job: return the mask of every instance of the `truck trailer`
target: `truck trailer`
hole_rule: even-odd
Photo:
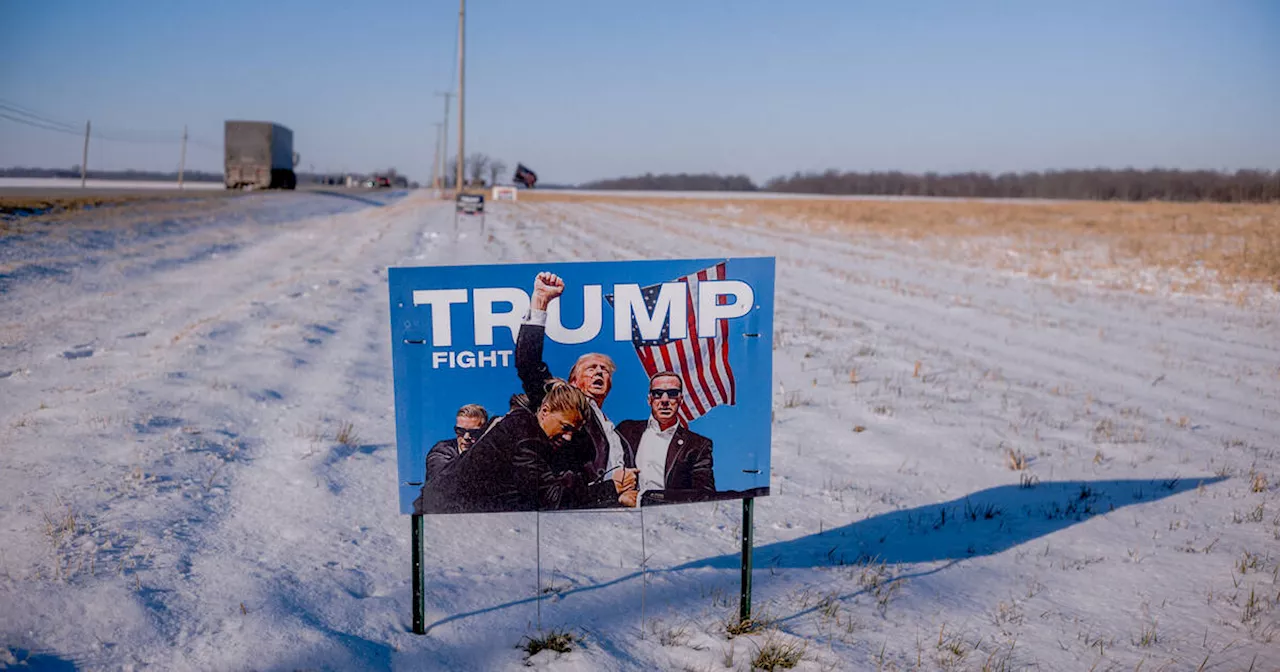
[[[295,189],[297,181],[294,169],[300,157],[293,149],[293,135],[291,130],[279,124],[269,122],[229,120],[225,122],[225,159],[224,182],[227,189]]]

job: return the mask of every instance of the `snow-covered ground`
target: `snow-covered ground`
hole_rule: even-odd
[[[1275,312],[1219,300],[1105,289],[1068,280],[1022,276],[924,252],[910,241],[804,233],[779,220],[695,221],[678,209],[632,203],[495,203],[483,235],[471,219],[455,239],[452,206],[417,192],[385,204],[298,193],[295,220],[270,209],[281,200],[238,200],[234,214],[135,235],[48,237],[35,230],[0,239],[0,259],[13,270],[78,249],[93,262],[54,273],[13,273],[0,298],[0,664],[27,661],[37,669],[370,669],[745,670],[770,643],[803,646],[799,669],[1271,670],[1280,665],[1280,329]],[[730,639],[724,628],[737,611],[739,508],[736,502],[669,507],[638,512],[442,516],[426,518],[427,636],[410,634],[410,519],[397,513],[386,266],[410,265],[775,254],[779,263],[772,496],[756,502],[754,600],[764,631]],[[545,651],[526,661],[518,643],[552,628],[567,628],[582,640],[566,655]]]

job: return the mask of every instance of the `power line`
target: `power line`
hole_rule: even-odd
[[[149,139],[124,137],[113,134],[105,134],[93,129],[90,134],[90,138],[102,141],[147,145],[166,145],[181,144],[181,138],[153,138]],[[0,110],[0,118],[31,127],[83,138],[84,132],[80,130],[73,130],[11,115]],[[214,143],[188,139],[189,144],[209,151],[218,152],[222,151],[222,147]]]
[[[95,130],[92,135],[97,139],[108,141],[136,144],[159,144],[166,145],[181,144],[181,133],[169,138],[168,134],[146,137],[137,132],[108,131],[104,133]]]
[[[77,125],[53,118],[53,116],[44,113],[7,100],[0,99],[0,107],[18,115],[25,117],[51,125],[63,127],[72,130],[77,130]]]
[[[40,114],[35,113],[16,105],[0,102],[0,110],[4,110],[11,115],[15,115],[46,126],[57,127],[73,132],[77,132],[76,126],[71,124],[59,121]]]
[[[0,99],[0,112],[0,117],[5,119],[37,128],[80,136],[84,133],[75,125],[55,119],[51,116],[11,101]],[[139,144],[181,144],[183,135],[177,131],[165,131],[106,128],[99,127],[90,133],[92,138],[105,141]],[[214,151],[221,151],[222,147],[216,143],[197,139],[190,144]]]
[[[82,132],[68,129],[59,126],[47,125],[44,123],[9,115],[0,111],[0,118],[33,127],[77,136],[82,135]]]

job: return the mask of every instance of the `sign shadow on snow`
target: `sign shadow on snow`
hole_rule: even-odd
[[[902,578],[936,573],[962,560],[997,554],[1123,507],[1155,501],[1225,480],[1223,476],[1185,479],[1175,476],[1165,479],[1145,479],[1042,482],[1030,486],[1010,485],[993,487],[948,501],[874,515],[847,525],[790,540],[754,547],[754,570],[827,567],[863,563],[903,564],[944,562],[948,564]],[[652,576],[702,569],[739,571],[741,558],[738,552],[696,560],[672,567],[647,570]],[[447,616],[427,626],[427,631],[450,622],[534,602],[537,598],[531,596],[494,606]],[[642,577],[638,571],[612,580],[559,592],[558,599],[616,585]],[[674,584],[665,591],[650,583],[649,595],[663,601],[688,599],[689,592]],[[656,588],[671,595],[654,595]]]
[[[385,202],[366,197],[353,194],[336,191],[319,189],[309,190],[311,193],[333,197],[347,199],[375,207],[383,207],[387,205]]]
[[[997,554],[1125,506],[1154,501],[1221,481],[1223,477],[1183,479],[1177,476],[1161,480],[1058,481],[1038,483],[1030,486],[1006,485],[982,490],[953,500],[875,515],[847,525],[791,540],[758,546],[753,550],[756,568],[803,568],[869,562],[901,564],[954,560]],[[740,565],[740,555],[729,554],[691,562],[671,569],[675,570],[705,567],[736,570]]]
[[[51,654],[32,651],[19,648],[7,648],[5,656],[0,658],[3,662],[5,657],[9,659],[9,664],[5,665],[6,670],[10,665],[19,666],[23,669],[29,670],[51,672],[74,672],[79,669],[75,662]]]

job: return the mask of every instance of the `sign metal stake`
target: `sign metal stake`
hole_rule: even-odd
[[[641,528],[642,564],[642,588],[640,618],[641,631],[640,636],[642,640],[645,638],[645,615],[647,584],[647,555],[645,538],[646,534],[643,515],[644,507],[640,506],[639,509]]]
[[[425,633],[425,600],[423,566],[423,533],[424,525],[423,516],[414,514],[411,518],[412,532],[412,584],[413,602],[412,611],[412,633],[421,635]]]
[[[743,498],[743,507],[741,573],[740,606],[739,616],[741,622],[745,623],[751,619],[751,582],[753,531],[753,497]]]
[[[535,512],[536,517],[535,530],[537,567],[536,578],[537,585],[535,595],[535,600],[537,607],[537,629],[541,633],[541,583],[540,576],[541,570],[540,547],[540,511]]]

